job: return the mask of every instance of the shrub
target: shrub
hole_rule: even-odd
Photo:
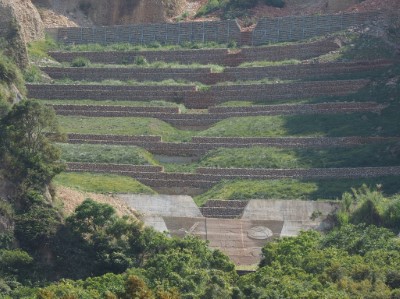
[[[156,41],[153,42],[147,45],[148,48],[153,48],[155,49],[160,48],[162,47],[160,43]]]
[[[89,59],[82,57],[78,57],[72,60],[74,61],[71,62],[71,66],[74,67],[85,67],[90,65],[90,63]]]
[[[145,57],[143,56],[136,56],[134,60],[134,64],[139,65],[147,65],[148,63]]]
[[[24,77],[26,82],[40,82],[42,81],[42,77],[40,69],[36,66],[32,65],[31,66],[27,68],[24,72]]]
[[[1,55],[0,58],[0,81],[3,81],[9,84],[13,83],[18,77],[18,71],[15,65],[10,62],[5,56]]]
[[[285,2],[282,0],[263,0],[263,1],[266,5],[276,7],[281,8],[285,6]]]
[[[237,44],[236,40],[230,40],[228,44],[227,43],[227,47],[233,49],[237,48]]]
[[[51,207],[35,204],[26,213],[18,215],[16,218],[15,234],[22,247],[31,250],[33,250],[50,244],[56,233],[61,223],[60,218],[56,211]]]
[[[200,16],[208,14],[217,10],[225,7],[227,3],[227,1],[221,0],[208,0],[208,2],[200,9],[196,15],[196,16]]]

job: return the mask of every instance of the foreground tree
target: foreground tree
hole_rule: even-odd
[[[63,170],[63,165],[58,162],[60,155],[60,151],[51,142],[45,134],[47,132],[55,132],[54,137],[59,140],[62,137],[58,129],[54,111],[51,109],[33,101],[23,101],[13,107],[11,111],[0,121],[0,168],[4,168],[4,173],[7,178],[19,187],[21,194],[31,189],[41,191],[51,180],[54,176]]]

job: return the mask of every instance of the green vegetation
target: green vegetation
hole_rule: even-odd
[[[152,194],[156,193],[152,189],[129,177],[116,175],[106,174],[84,173],[61,173],[54,178],[53,182],[54,184],[72,188],[86,192],[101,193],[123,193]]]
[[[334,199],[339,198],[344,191],[351,191],[352,188],[359,188],[364,184],[373,188],[378,186],[387,194],[391,195],[398,193],[398,182],[400,178],[397,176],[365,179],[337,179],[315,180],[282,179],[278,180],[244,180],[222,181],[206,192],[194,198],[198,205],[201,205],[209,199],[234,200],[257,199],[300,199],[305,200]]]
[[[133,68],[137,69],[156,68],[162,68],[173,69],[180,68],[187,69],[206,68],[210,68],[212,72],[218,73],[223,72],[225,67],[220,65],[212,64],[201,64],[197,63],[187,64],[181,64],[174,62],[155,61],[155,62],[143,64],[129,64],[125,63],[121,64],[112,64],[92,63],[88,66],[95,68]],[[67,62],[62,64],[65,67],[69,67],[70,63]]]
[[[291,60],[273,61],[258,61],[246,62],[239,65],[238,68],[245,67],[264,67],[272,66],[291,65],[301,64],[301,61],[294,59],[289,59]]]
[[[41,72],[40,68],[32,64],[27,68],[24,71],[24,78],[26,82],[33,83],[33,82],[38,83],[42,83],[43,81],[42,70]]]
[[[318,168],[341,167],[358,167],[389,166],[400,165],[400,157],[396,150],[397,146],[396,143],[373,144],[347,148],[334,147],[327,149],[284,149],[269,147],[231,148],[221,148],[210,151],[196,162],[188,164],[170,164],[164,163],[165,170],[169,172],[194,172],[197,167],[236,168]],[[99,156],[99,162],[103,160]]]
[[[26,92],[26,89],[24,84],[24,80],[21,72],[13,61],[2,53],[0,47],[0,117],[4,115],[8,111],[9,105],[16,96],[16,89],[24,96]]]
[[[91,64],[89,59],[82,57],[78,57],[74,59],[73,59],[71,63],[71,67],[87,67],[91,65],[89,64]]]
[[[49,59],[50,57],[47,52],[53,50],[57,49],[60,45],[57,44],[53,39],[48,36],[46,36],[45,40],[40,40],[32,42],[27,45],[28,52],[30,59],[36,62],[44,58]]]
[[[396,120],[395,112],[387,110],[381,115],[370,113],[361,113],[324,115],[313,115],[312,119],[309,115],[279,116],[237,117],[222,120],[210,128],[200,132],[195,132],[179,130],[164,122],[157,119],[149,118],[119,117],[92,117],[70,116],[58,116],[59,123],[65,133],[77,133],[88,134],[94,132],[98,134],[133,135],[153,135],[162,136],[164,141],[188,141],[193,136],[243,137],[304,136],[328,136],[332,137],[351,136],[372,136],[376,135],[387,136],[398,136],[400,125]]]
[[[400,199],[399,195],[394,196],[391,198],[385,198],[381,192],[369,189],[365,184],[359,189],[352,188],[351,192],[347,192],[342,195],[341,202],[341,209],[337,212],[336,217],[340,225],[346,225],[350,223],[355,224],[364,223],[368,225],[384,226],[398,232],[400,228]]]
[[[239,284],[246,298],[396,298],[399,293],[399,263],[400,259],[399,250],[400,245],[394,234],[386,229],[373,226],[357,225],[359,226],[349,225],[338,228],[324,237],[314,231],[303,232],[296,238],[283,238],[276,242],[268,243],[263,249],[264,258],[259,268],[255,273],[241,277]]]
[[[9,294],[11,298],[57,298],[69,296],[77,296],[81,298],[118,298],[180,298],[179,294],[187,298],[210,298],[207,294],[217,291],[226,298],[230,297],[233,291],[233,282],[238,279],[233,265],[222,252],[209,250],[206,243],[197,238],[189,236],[183,239],[170,238],[166,235],[144,227],[142,223],[130,216],[118,217],[112,206],[97,203],[87,198],[64,223],[52,223],[51,209],[39,211],[31,209],[28,216],[21,219],[17,224],[17,233],[28,238],[23,240],[23,246],[29,251],[43,246],[54,255],[54,259],[51,265],[36,264],[37,268],[34,273],[21,271],[30,269],[25,266],[36,262],[26,253],[18,251],[6,252],[0,251],[0,262],[4,267],[0,268],[8,275],[3,277],[11,277],[8,272],[20,273],[24,279],[34,278],[36,282],[44,282],[53,279],[56,272],[58,277],[74,279],[88,278],[85,281],[64,281],[44,288],[17,288],[20,277],[14,276],[14,285],[8,285],[9,281],[3,283],[3,294]],[[42,242],[30,243],[26,241],[39,241],[38,237]],[[169,294],[174,297],[162,297]],[[36,228],[31,225],[37,223]],[[151,296],[154,291],[155,297]]]
[[[109,145],[77,144],[60,144],[57,145],[62,150],[61,159],[67,162],[77,162],[100,163],[132,164],[137,165],[157,165],[158,163],[152,156],[150,153],[143,149],[133,146]]]
[[[348,43],[343,50],[342,48],[340,59],[366,60],[381,59],[392,59],[396,57],[396,54],[393,47],[389,44],[384,42],[383,43],[381,38],[364,35],[347,34],[349,35],[345,37],[348,38]]]
[[[396,121],[396,117],[392,110],[386,109],[381,115],[370,113],[335,114],[327,115],[304,115],[280,116],[235,117],[223,120],[212,127],[198,134],[200,136],[222,136],[231,137],[235,136],[240,137],[244,136],[251,137],[285,136],[369,136],[378,134],[384,136],[397,136],[400,131],[400,124]]]
[[[59,134],[54,111],[33,101],[24,101],[19,104],[14,106],[10,112],[0,120],[0,155],[2,163],[0,165],[4,169],[5,177],[20,187],[20,191],[23,194],[32,190],[40,191],[52,180],[50,179],[63,170],[63,165],[58,162],[60,155],[58,150],[43,133],[46,131],[54,132],[54,138],[61,141],[63,137]]]
[[[80,190],[100,193],[119,192],[155,194],[153,190],[128,177],[113,175],[85,173],[59,173],[63,167],[60,161],[74,161],[160,165],[148,151],[135,147],[84,144],[80,145],[60,144],[61,151],[45,137],[44,132],[54,131],[58,141],[62,141],[56,123],[57,118],[65,132],[132,135],[161,135],[165,141],[189,141],[194,136],[377,136],[399,136],[399,66],[395,65],[380,75],[374,74],[373,83],[352,96],[291,100],[301,102],[373,100],[390,104],[381,114],[363,113],[230,118],[218,123],[210,129],[199,132],[177,130],[164,122],[149,118],[115,118],[55,116],[51,110],[34,101],[17,104],[4,116],[0,113],[0,145],[1,177],[13,182],[18,193],[0,202],[0,222],[12,224],[0,232],[0,293],[3,298],[71,299],[112,298],[184,299],[307,298],[400,298],[400,242],[396,236],[400,230],[399,176],[364,179],[297,180],[293,179],[223,181],[195,199],[200,206],[208,199],[274,199],[337,200],[339,211],[329,216],[334,229],[322,233],[311,231],[301,233],[298,237],[284,238],[267,243],[262,250],[263,258],[256,272],[238,277],[233,264],[219,251],[210,250],[205,242],[191,236],[177,239],[144,227],[140,221],[129,216],[119,217],[111,206],[87,199],[66,219],[46,191],[49,181]],[[261,147],[217,149],[209,152],[197,162],[188,164],[165,163],[166,171],[193,171],[197,166],[271,168],[376,166],[399,165],[399,149],[396,143],[357,146],[352,148],[302,149],[285,149]],[[347,48],[336,57],[377,58],[378,42],[364,37],[359,41],[348,39],[356,46]],[[7,90],[18,81],[23,88],[23,80],[11,61],[0,59],[0,84]],[[45,103],[163,106],[184,108],[176,103],[157,102],[83,101],[39,101]],[[226,16],[243,13],[242,8],[254,5],[257,0],[209,1],[213,5],[227,4]],[[30,45],[30,53],[39,60],[46,58],[45,51],[59,46],[47,41]],[[25,71],[25,80],[37,82],[40,74],[34,67]],[[111,48],[130,49],[131,45],[100,46],[104,51]],[[168,49],[155,42],[148,47],[155,49]],[[251,105],[248,100],[223,105]],[[4,102],[14,95],[0,91]],[[381,55],[391,56],[384,45]],[[149,66],[142,59],[137,65]],[[71,49],[86,46],[67,46]]]
[[[94,132],[97,134],[133,135],[151,135],[162,136],[164,141],[182,141],[189,140],[192,135],[192,132],[188,131],[177,130],[170,125],[157,119],[149,118],[119,117],[92,117],[70,116],[59,116],[58,119],[61,126],[64,132],[90,134]]]
[[[128,43],[116,43],[104,45],[100,44],[95,44],[63,45],[64,44],[57,45],[57,48],[52,48],[52,50],[60,50],[76,52],[83,52],[94,51],[98,52],[105,51],[118,51],[122,52],[135,51],[165,51],[185,49],[227,48],[227,44],[221,44],[214,42],[208,42],[204,43],[196,42],[184,42],[178,45],[162,45],[156,42],[151,44],[145,45],[135,45]]]

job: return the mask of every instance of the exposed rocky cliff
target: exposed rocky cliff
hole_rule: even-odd
[[[145,23],[164,22],[169,18],[182,12],[186,0],[115,0],[111,1],[107,0],[71,0],[67,1],[53,0],[31,0],[38,8],[46,27],[68,26],[109,25],[127,24],[138,23]]]
[[[28,63],[26,43],[36,39],[44,38],[44,27],[39,14],[36,8],[30,1],[24,0],[0,0],[0,37],[6,40],[6,49],[5,54],[14,58],[14,60],[18,63],[20,67],[25,67]]]
[[[9,22],[15,20],[20,26],[22,38],[24,41],[29,42],[33,40],[44,38],[44,26],[39,14],[35,6],[28,0],[0,0],[0,18],[1,22]]]

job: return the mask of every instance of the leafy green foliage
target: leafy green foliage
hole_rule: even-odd
[[[58,262],[60,270],[65,271],[66,277],[84,277],[91,274],[100,275],[107,273],[107,272],[120,273],[137,263],[136,257],[131,255],[138,247],[137,243],[142,229],[141,224],[136,220],[132,218],[126,217],[121,218],[117,216],[114,209],[109,205],[97,203],[89,199],[83,202],[76,210],[74,214],[67,218],[65,227],[59,232],[56,251],[59,252],[60,258]],[[78,254],[75,259],[71,259],[71,254]]]
[[[391,148],[395,148],[395,144],[389,143],[387,144],[380,144],[366,145],[349,148],[310,149],[285,149],[270,147],[232,148],[221,148],[213,150],[207,153],[195,166],[201,166],[225,168],[227,167],[248,168],[302,168],[349,167],[372,166],[400,165],[400,155],[390,154]]]
[[[364,179],[344,179],[310,180],[283,179],[277,180],[244,180],[222,181],[206,192],[200,195],[195,197],[196,203],[200,205],[209,199],[252,199],[256,198],[261,199],[301,199],[306,200],[329,199],[336,199],[341,197],[343,191],[351,191],[352,187],[360,188],[364,184],[373,188],[379,185],[386,194],[396,194],[398,191],[398,186],[399,176]],[[393,218],[392,222],[398,221]],[[337,215],[343,215],[341,212]],[[398,211],[397,213],[392,215],[398,215]]]
[[[368,188],[365,184],[358,189],[352,188],[351,192],[345,192],[342,196],[341,204],[342,202],[341,210],[337,213],[338,223],[341,224],[345,224],[349,223],[358,224],[373,224],[379,226],[384,226],[398,232],[400,231],[400,213],[399,206],[400,199],[398,195],[391,198],[385,198],[380,191]],[[380,184],[376,187],[382,188]]]
[[[90,60],[84,57],[78,57],[74,59],[73,60],[71,63],[71,67],[86,67],[90,65]]]
[[[390,231],[372,226],[358,226],[348,225],[328,233],[325,237],[314,231],[303,232],[297,237],[283,238],[275,242],[268,243],[263,249],[264,257],[259,268],[255,273],[242,277],[239,284],[246,298],[358,298],[390,298],[391,294],[398,292],[398,288],[399,244]]]
[[[29,67],[24,70],[24,78],[26,82],[42,82],[42,74],[41,69],[34,65],[30,65]]]
[[[19,242],[21,247],[29,251],[34,251],[40,248],[45,248],[51,245],[51,243],[61,223],[60,215],[51,207],[34,203],[27,212],[17,215],[15,221],[16,219],[15,235]],[[37,198],[38,201],[43,199]]]
[[[33,260],[31,256],[27,252],[20,250],[6,250],[0,249],[0,273],[3,275],[18,275],[24,272],[29,271],[29,268],[32,264]]]
[[[31,60],[36,61],[43,58],[50,59],[50,57],[47,52],[53,50],[57,49],[60,45],[57,44],[51,37],[47,36],[46,35],[45,40],[39,40],[28,43],[27,48],[29,56]]]
[[[374,226],[374,225],[367,226],[367,225],[363,223],[358,225],[348,225],[335,229],[326,236],[323,241],[323,246],[328,247],[335,247],[344,250],[350,254],[355,254],[364,255],[369,251],[381,249],[396,250],[400,249],[400,244],[394,240],[395,235],[387,229]]]
[[[258,0],[210,0],[202,7],[201,7],[196,16],[201,16],[209,14],[214,12],[220,9],[223,13],[224,18],[230,18],[234,17],[238,15],[236,10],[248,9],[253,7],[258,4]],[[240,15],[244,13],[242,12]]]
[[[15,92],[14,88],[16,87],[22,95],[25,95],[26,89],[24,84],[24,80],[20,70],[12,60],[1,52],[1,44],[0,46],[0,118],[9,109],[8,105],[12,100],[15,96]]]
[[[15,250],[8,250],[0,249],[0,294],[7,294],[11,292],[12,288],[19,286],[21,284],[18,282],[25,282],[24,280],[28,277],[33,265],[33,258],[26,252],[19,249]]]
[[[2,166],[8,179],[17,184],[22,192],[30,189],[41,190],[45,185],[49,183],[52,177],[63,169],[63,165],[58,162],[59,158],[59,151],[44,134],[46,130],[51,130],[57,134],[58,131],[54,111],[35,102],[29,101],[24,101],[19,104],[14,105],[13,109],[0,121],[0,155],[2,158]]]
[[[17,67],[8,59],[7,59],[2,54],[2,59],[0,65],[0,81],[4,81],[8,84],[10,84],[17,80],[19,72]]]

